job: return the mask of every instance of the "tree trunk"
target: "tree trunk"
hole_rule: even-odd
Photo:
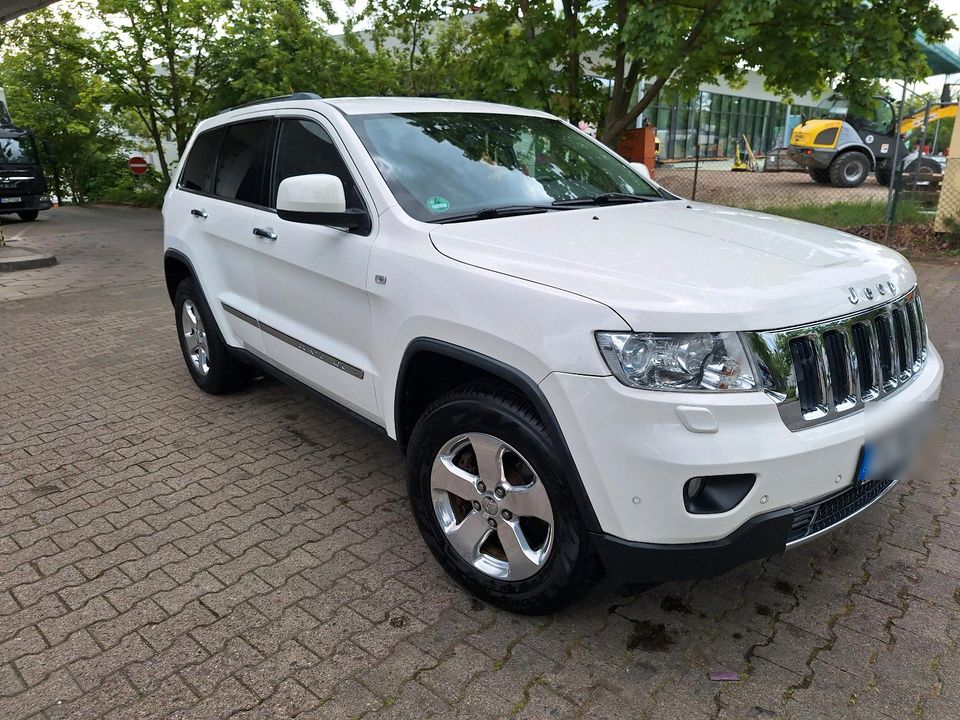
[[[568,48],[566,59],[566,66],[567,98],[568,102],[567,115],[570,122],[575,124],[583,119],[580,107],[580,84],[581,78],[580,55],[577,46],[579,31],[579,15],[575,0],[563,0],[562,4],[565,23]]]
[[[603,131],[599,139],[609,147],[615,148],[621,135],[655,99],[663,87],[696,47],[696,43],[719,4],[721,0],[708,0],[696,22],[692,27],[678,48],[673,66],[659,69],[653,84],[648,87],[638,102],[628,109],[629,100],[640,78],[639,65],[634,61],[624,82],[617,86],[615,77],[614,92],[611,97]],[[618,6],[618,21],[621,31],[627,18],[626,9]],[[622,51],[625,57],[626,48],[617,45],[617,55]],[[614,66],[622,72],[623,64]]]
[[[612,110],[608,115],[600,140],[609,147],[615,148],[622,133],[632,125],[643,111],[653,102],[669,78],[669,76],[658,77],[634,106],[628,110],[614,114]],[[613,104],[613,97],[610,102]]]

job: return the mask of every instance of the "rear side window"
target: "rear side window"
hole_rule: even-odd
[[[271,195],[272,206],[274,206],[279,185],[286,178],[307,174],[331,174],[339,178],[344,184],[346,204],[348,208],[360,209],[364,207],[360,193],[339,152],[326,130],[316,122],[297,119],[286,119],[281,122],[280,135],[278,145],[275,177]]]
[[[215,167],[220,146],[224,133],[224,128],[217,128],[200,134],[195,140],[180,178],[179,186],[184,189],[200,192],[209,193],[213,191]]]
[[[233,125],[228,128],[221,147],[217,168],[214,192],[217,196],[261,205],[265,205],[264,198],[265,180],[267,173],[267,160],[270,138],[271,120],[262,120]]]

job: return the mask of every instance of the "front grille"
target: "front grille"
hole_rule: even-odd
[[[874,480],[857,484],[840,492],[806,505],[795,508],[792,528],[788,536],[787,543],[793,543],[832,527],[871,504],[887,491],[896,481],[892,478]]]
[[[858,313],[808,326],[748,334],[765,389],[778,403],[781,416],[791,431],[839,418],[863,408],[865,404],[880,399],[900,389],[922,368],[927,353],[927,339],[921,299],[915,288],[903,296]]]

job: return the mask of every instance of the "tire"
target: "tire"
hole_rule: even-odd
[[[808,172],[811,178],[816,182],[820,184],[830,184],[831,181],[829,169],[823,168],[811,168]]]
[[[34,221],[38,218],[39,211],[35,210],[30,210],[28,211],[21,211],[17,213],[21,220],[29,222]]]
[[[892,174],[889,169],[883,168],[885,169],[876,169],[875,176],[878,183],[879,184],[885,187],[889,187],[892,181]]]
[[[251,377],[250,368],[231,354],[218,328],[207,303],[194,279],[188,278],[181,281],[176,290],[174,301],[177,331],[181,349],[187,368],[197,386],[205,392],[216,395],[230,393],[243,387]]]
[[[938,162],[928,157],[920,157],[915,159],[906,166],[903,171],[905,173],[916,173],[922,181],[924,175],[941,174],[943,170]]]
[[[475,595],[496,606],[515,613],[533,615],[553,612],[583,596],[602,575],[602,566],[579,515],[558,451],[546,428],[526,399],[511,389],[494,386],[468,385],[440,397],[425,411],[414,428],[408,446],[408,490],[414,516],[428,548],[453,579]],[[490,472],[481,471],[479,457],[496,458],[484,465]],[[518,537],[525,540],[525,545],[512,542]]]
[[[856,187],[863,183],[870,170],[870,162],[868,157],[859,151],[851,150],[836,157],[831,163],[829,173],[831,184],[837,187]]]

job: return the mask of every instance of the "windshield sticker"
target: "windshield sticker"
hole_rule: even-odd
[[[427,199],[426,204],[427,208],[431,211],[437,213],[445,212],[449,209],[450,205],[448,200],[441,196],[432,196]]]

